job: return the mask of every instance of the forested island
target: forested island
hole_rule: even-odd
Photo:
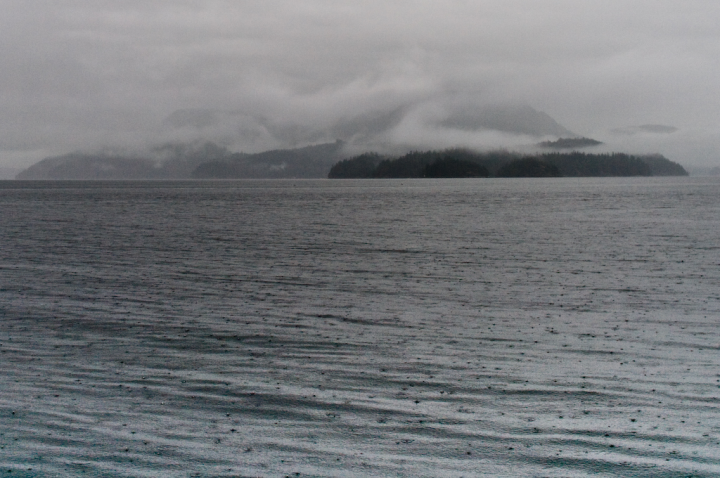
[[[332,179],[371,178],[458,178],[481,177],[615,177],[638,176],[685,176],[689,173],[680,165],[658,154],[637,156],[620,153],[592,154],[578,152],[525,155],[504,151],[488,152],[478,152],[462,149],[451,149],[442,151],[412,152],[398,157],[390,158],[372,153],[367,153],[341,161],[332,166],[327,176]]]

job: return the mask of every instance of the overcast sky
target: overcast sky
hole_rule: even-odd
[[[254,1],[232,0],[0,0],[0,166],[24,167],[44,156],[109,145],[133,146],[162,140],[164,120],[178,109],[204,109],[236,112],[281,123],[329,126],[339,120],[386,111],[408,104],[432,105],[442,101],[526,104],[546,113],[573,132],[605,141],[611,149],[661,153],[685,165],[720,165],[720,3],[716,0],[432,0],[272,0]],[[670,125],[678,130],[651,131],[634,128],[646,124]],[[472,143],[465,135],[456,140]]]

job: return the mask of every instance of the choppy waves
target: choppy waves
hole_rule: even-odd
[[[720,225],[718,187],[697,177],[668,179],[343,182],[319,181],[292,182],[142,183],[5,183],[0,190],[0,472],[12,476],[713,476],[720,474],[720,256],[716,238]]]

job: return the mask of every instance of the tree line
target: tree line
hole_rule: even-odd
[[[504,151],[480,152],[463,149],[450,149],[441,151],[414,151],[398,157],[387,157],[374,153],[365,153],[339,162],[333,165],[328,175],[329,178],[341,179],[370,178],[463,178],[486,177],[606,177],[633,176],[676,176],[688,174],[682,166],[660,155],[638,156],[621,153],[592,154],[579,152],[526,155]]]

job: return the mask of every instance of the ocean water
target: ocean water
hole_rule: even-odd
[[[6,476],[337,476],[468,476],[626,476],[641,477],[720,476],[720,185],[715,178],[682,178],[147,182],[0,182],[0,473]]]

